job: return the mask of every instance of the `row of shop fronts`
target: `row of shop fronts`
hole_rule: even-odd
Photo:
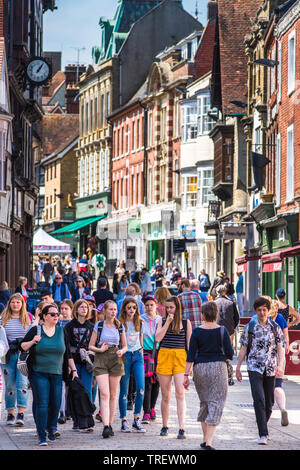
[[[286,293],[286,302],[297,310],[300,311],[300,255],[299,232],[299,214],[288,213],[269,219],[262,220],[254,227],[259,237],[259,243],[256,248],[252,247],[245,255],[235,259],[236,267],[236,271],[244,274],[247,297],[251,309],[251,301],[259,294],[265,294],[275,298],[277,288],[283,288]]]

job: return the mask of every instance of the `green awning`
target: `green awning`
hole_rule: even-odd
[[[66,226],[51,232],[52,235],[56,234],[61,233],[59,234],[66,233],[75,232],[80,229],[95,222],[104,218],[108,215],[106,214],[104,215],[90,218],[80,219]]]

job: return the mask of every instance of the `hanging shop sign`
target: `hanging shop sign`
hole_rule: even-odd
[[[224,227],[223,235],[223,239],[225,240],[242,239],[247,239],[248,235],[248,228],[247,226],[243,226],[235,227],[237,226],[232,226],[230,227]]]

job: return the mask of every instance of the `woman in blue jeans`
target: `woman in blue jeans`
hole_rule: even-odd
[[[55,432],[57,424],[62,394],[62,380],[68,381],[69,377],[69,368],[71,369],[72,379],[78,376],[74,362],[69,349],[68,341],[63,328],[57,325],[59,314],[58,309],[56,304],[48,304],[42,309],[41,316],[43,323],[41,329],[41,335],[37,334],[37,326],[32,327],[27,333],[21,345],[23,351],[30,351],[28,360],[29,378],[35,403],[35,419],[40,446],[47,446],[46,433],[48,431],[48,439],[52,441],[56,439]]]
[[[119,402],[120,418],[122,421],[121,432],[130,432],[130,428],[128,424],[126,416],[129,383],[131,371],[133,372],[136,388],[136,395],[134,411],[134,421],[131,429],[136,432],[147,432],[142,426],[140,416],[144,398],[145,383],[144,372],[143,349],[142,351],[144,321],[140,318],[140,314],[138,304],[134,297],[126,297],[122,304],[120,315],[120,322],[124,325],[128,350],[124,355],[124,361],[125,375],[121,377],[120,387]]]
[[[11,425],[24,426],[24,414],[27,407],[28,395],[28,379],[19,372],[17,368],[17,363],[19,355],[19,346],[21,341],[24,337],[31,322],[30,318],[27,312],[25,300],[19,292],[11,296],[3,313],[0,322],[5,329],[6,335],[10,348],[6,356],[6,364],[2,364],[2,370],[5,383],[5,408],[7,411],[7,425]],[[15,409],[17,405],[17,415],[15,418]]]

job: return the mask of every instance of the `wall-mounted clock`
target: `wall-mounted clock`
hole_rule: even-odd
[[[26,75],[31,84],[35,86],[39,86],[43,84],[48,81],[52,73],[51,66],[45,58],[41,57],[32,57],[29,61],[26,67]]]

